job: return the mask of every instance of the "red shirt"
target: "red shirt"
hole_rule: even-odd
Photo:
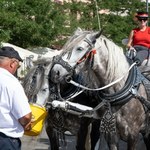
[[[140,31],[140,29],[138,28],[133,29],[134,33],[133,38],[133,46],[137,45],[146,46],[144,47],[150,48],[150,27],[147,27],[145,31]]]

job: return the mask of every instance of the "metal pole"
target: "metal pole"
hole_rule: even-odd
[[[146,11],[149,12],[148,5],[149,5],[148,0],[146,0]]]
[[[101,29],[100,23],[99,12],[98,7],[97,0],[95,0],[96,10],[98,22],[99,30]]]
[[[149,15],[149,6],[148,8],[149,5],[148,0],[146,0],[146,11]],[[149,22],[147,22],[147,25],[149,25]]]

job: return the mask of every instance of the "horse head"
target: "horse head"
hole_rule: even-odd
[[[33,103],[38,104],[44,106],[49,96],[49,81],[48,77],[51,65],[51,58],[49,59],[43,59],[39,60],[36,62],[34,62],[34,66],[29,70],[23,81],[23,86],[26,94],[28,98],[30,103]]]
[[[94,49],[97,38],[101,35],[101,31],[99,32],[82,31],[81,29],[77,29],[74,33],[74,34],[67,42],[62,49],[62,53],[54,58],[53,61],[53,66],[51,70],[50,76],[51,80],[55,83],[57,83],[61,82],[61,83],[65,82],[70,79],[73,75],[77,73],[78,75],[78,70],[82,69],[81,68],[81,65],[83,68],[83,63],[86,62],[87,58],[88,60],[94,52],[93,47]],[[80,69],[78,69],[79,67]]]

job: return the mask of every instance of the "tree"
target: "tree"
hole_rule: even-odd
[[[131,30],[132,29],[135,27],[135,23],[133,21],[133,15],[136,11],[146,11],[146,4],[141,2],[138,0],[123,1],[121,0],[113,0],[111,1],[99,1],[100,10],[101,9],[109,9],[110,14],[106,15],[107,14],[100,14],[100,18],[101,22],[105,22],[105,24],[100,23],[104,29],[104,34],[110,38],[119,45],[122,46],[123,46],[121,42],[123,38],[127,38],[128,37]],[[141,9],[142,7],[142,10]]]
[[[61,30],[60,30],[64,20],[64,15],[55,9],[54,4],[49,0],[33,0],[35,1],[27,0],[23,0],[25,1],[19,0],[8,0],[10,1],[5,0],[1,0],[0,3],[1,8],[0,19],[0,33],[1,41],[9,42],[22,47],[24,48],[38,46],[46,46],[50,45],[50,41],[55,39],[58,35]]]
[[[72,0],[72,3],[63,2],[64,4],[59,3],[59,1],[43,0],[23,0],[0,0],[0,41],[10,42],[11,43],[23,47],[23,48],[43,46],[46,47],[57,46],[62,47],[68,38],[78,26],[86,30],[92,30],[96,31],[100,30],[99,27],[103,29],[103,34],[114,41],[116,43],[122,46],[120,41],[124,38],[128,37],[130,31],[135,25],[132,19],[133,13],[140,9],[146,10],[146,4],[137,0],[128,0],[124,1],[120,0],[92,0],[88,3],[78,2],[76,0]],[[98,14],[102,10],[109,10],[109,13],[107,14],[102,13]]]
[[[141,0],[130,0],[125,1],[119,0],[113,0],[109,1],[103,0],[91,0],[90,3],[76,2],[78,1],[73,0],[72,3],[65,3],[63,8],[69,10],[68,17],[70,27],[66,29],[66,34],[70,34],[78,27],[80,27],[86,30],[93,30],[97,31],[100,30],[99,27],[100,26],[101,29],[103,29],[103,34],[114,41],[116,43],[121,46],[123,46],[121,42],[123,38],[127,38],[129,34],[131,29],[135,27],[135,25],[132,19],[134,13],[142,8],[144,10],[146,10],[146,4],[141,2],[139,1]],[[99,14],[97,13],[97,9],[100,13],[101,11],[99,10],[109,10],[108,14],[101,13]],[[80,19],[76,17],[78,16],[76,15],[80,15]],[[99,24],[99,20],[100,20],[100,24]]]

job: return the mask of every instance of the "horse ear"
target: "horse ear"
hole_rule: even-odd
[[[100,37],[102,34],[102,32],[103,30],[100,31],[93,34],[92,35],[90,38],[91,41],[94,45],[96,43],[96,39]]]
[[[97,39],[98,38],[102,35],[103,29],[100,30],[100,31],[95,34],[95,38]]]
[[[79,26],[77,29],[78,31],[82,31],[82,30]]]
[[[83,33],[83,30],[79,27],[75,30],[74,34],[76,35],[80,35],[82,31]]]

